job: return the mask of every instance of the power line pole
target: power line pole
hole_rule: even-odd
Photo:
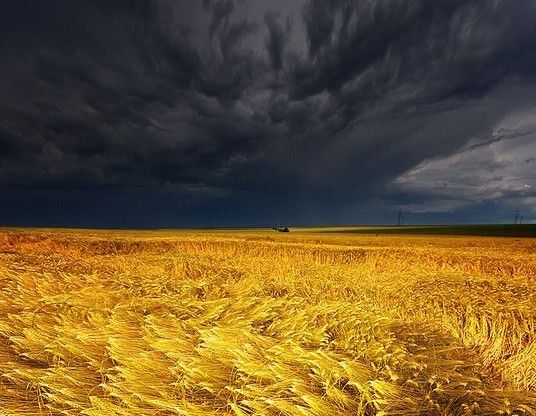
[[[402,210],[399,209],[398,211],[398,215],[397,226],[401,226],[403,223],[403,215]]]
[[[515,224],[519,223],[518,222],[519,217],[520,213],[519,214],[519,209],[517,209],[515,214],[514,223]]]

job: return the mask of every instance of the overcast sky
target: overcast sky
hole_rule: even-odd
[[[5,0],[0,3],[0,223],[14,224],[135,227],[300,224],[393,223],[398,209],[405,211],[407,223],[512,222],[517,208],[527,221],[536,222],[536,0],[361,1],[325,0],[203,0],[153,1]]]

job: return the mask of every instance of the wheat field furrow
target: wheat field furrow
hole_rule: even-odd
[[[4,230],[0,232],[0,414],[15,415],[465,415],[536,415],[536,243],[534,239],[467,237],[312,234],[283,235],[266,232],[133,232],[57,230]]]

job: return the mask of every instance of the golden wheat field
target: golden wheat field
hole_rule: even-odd
[[[0,229],[0,415],[297,415],[536,415],[536,239],[469,237],[326,234],[260,231],[196,232],[36,230]]]

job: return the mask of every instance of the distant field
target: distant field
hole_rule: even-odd
[[[213,416],[299,416],[536,415],[536,239],[476,236],[438,236],[429,231],[457,227],[428,228],[429,236],[392,234],[392,228],[292,229],[290,233],[267,231],[121,231],[0,229],[0,415],[166,416],[170,415]]]
[[[450,225],[396,226],[360,226],[322,227],[300,227],[292,228],[293,231],[310,232],[343,233],[374,234],[407,234],[440,235],[456,235],[479,236],[516,237],[525,237],[536,238],[536,224],[523,224],[519,225],[507,224],[485,224],[481,225]]]

